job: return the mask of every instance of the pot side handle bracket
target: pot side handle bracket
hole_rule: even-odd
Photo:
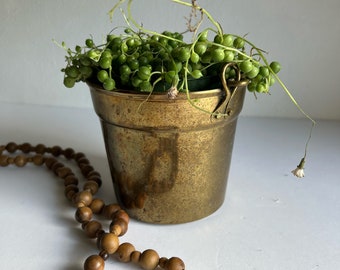
[[[231,101],[233,98],[239,87],[245,86],[249,83],[248,82],[247,80],[242,80],[241,77],[241,73],[236,63],[226,63],[223,67],[221,73],[220,72],[221,81],[223,88],[223,92],[222,97],[221,99],[212,113],[212,114],[215,118],[219,118],[223,117],[226,118],[231,116],[233,112],[233,110],[231,106],[230,105]],[[233,68],[236,72],[236,80],[230,80],[227,82],[225,75],[228,68]]]

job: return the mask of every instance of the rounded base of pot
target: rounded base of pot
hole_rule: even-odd
[[[206,218],[211,215],[219,209],[223,204],[224,199],[217,205],[211,206],[213,205],[207,205],[207,201],[202,201],[194,205],[186,205],[189,207],[181,207],[180,204],[175,206],[171,204],[167,206],[168,197],[165,202],[162,199],[162,207],[160,208],[156,205],[152,205],[152,200],[150,200],[150,205],[146,204],[144,208],[140,209],[136,208],[124,208],[130,217],[134,219],[145,223],[156,224],[180,224],[187,223],[200,220]],[[124,205],[123,201],[118,202],[122,205]],[[147,196],[144,197],[147,199]]]

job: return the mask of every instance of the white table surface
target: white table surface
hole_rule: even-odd
[[[180,225],[152,225],[131,221],[128,233],[120,240],[133,243],[138,250],[153,248],[166,257],[178,256],[184,260],[188,270],[335,270],[340,268],[340,121],[319,121],[313,134],[306,166],[306,177],[300,180],[290,174],[302,157],[305,141],[310,125],[307,120],[262,118],[246,118],[241,116],[239,120],[226,198],[222,207],[209,217],[199,221]],[[98,253],[95,243],[86,237],[73,217],[75,211],[64,197],[62,183],[47,170],[31,166],[23,168],[10,167],[0,168],[1,193],[0,198],[0,269],[45,269],[80,270],[87,256]],[[115,202],[98,118],[92,109],[75,109],[26,105],[0,104],[0,145],[12,141],[20,143],[27,142],[34,144],[43,143],[48,146],[58,145],[84,152],[105,180],[99,196],[107,202]],[[105,269],[139,269],[138,267],[109,260]]]

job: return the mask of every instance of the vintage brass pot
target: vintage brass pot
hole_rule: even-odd
[[[110,168],[116,195],[118,200],[132,217],[145,222],[167,224],[184,223],[200,219],[209,215],[218,209],[224,201],[235,133],[237,118],[242,108],[245,92],[245,85],[238,86],[231,95],[226,95],[224,90],[218,89],[190,93],[190,97],[194,106],[188,100],[186,94],[182,93],[174,100],[169,100],[166,94],[138,94],[121,91],[106,91],[89,84],[94,108],[100,119]],[[194,105],[208,112],[219,111],[227,114],[220,117],[215,117],[198,109]]]

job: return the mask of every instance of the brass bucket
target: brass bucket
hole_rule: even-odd
[[[127,211],[131,217],[145,222],[166,224],[185,223],[203,218],[211,214],[219,208],[224,201],[231,158],[237,118],[242,108],[246,88],[245,84],[236,87],[229,97],[224,90],[218,89],[190,93],[190,98],[194,106],[188,101],[186,94],[181,93],[174,100],[170,100],[166,94],[139,94],[120,91],[106,91],[89,84],[94,108],[100,119],[110,168],[116,195],[118,201]],[[226,112],[223,117],[215,117],[201,110]]]

